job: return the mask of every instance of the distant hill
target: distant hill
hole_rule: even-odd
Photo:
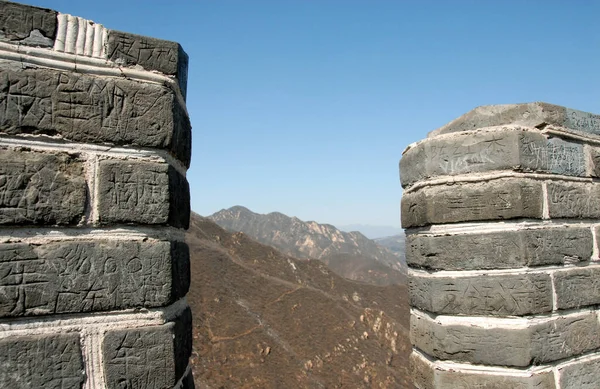
[[[192,285],[187,297],[194,316],[194,347],[191,361],[197,389],[364,388],[410,388],[408,366],[410,344],[408,338],[409,312],[406,285],[375,286],[341,278],[318,261],[299,260],[254,241],[245,234],[228,232],[209,220],[193,214],[187,238],[191,254]]]
[[[396,235],[403,233],[402,228],[389,226],[363,225],[365,224],[352,224],[350,225],[345,225],[335,226],[339,229],[346,232],[357,231],[361,233],[370,239],[374,239]],[[398,216],[398,220],[400,219]]]
[[[393,253],[399,256],[401,260],[405,262],[405,236],[404,232],[400,232],[402,233],[392,236],[385,237],[374,239],[377,244],[386,248]]]
[[[344,232],[329,224],[322,224],[312,221],[305,222],[295,217],[290,217],[278,212],[266,214],[257,214],[242,206],[236,206],[220,211],[208,217],[222,227],[230,231],[243,232],[259,242],[276,248],[286,254],[299,258],[317,259],[329,265],[332,270],[347,278],[377,284],[406,283],[406,268],[403,260],[386,249],[358,232]],[[353,263],[343,262],[343,258]]]

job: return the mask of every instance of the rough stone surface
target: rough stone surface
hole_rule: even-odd
[[[445,276],[438,276],[432,277],[422,273],[413,272],[410,276],[409,291],[411,305],[429,312],[444,314],[460,314],[501,316],[534,314],[552,311],[552,287],[550,275],[543,273],[503,274],[483,275]]]
[[[600,348],[600,338],[588,335],[599,332],[600,326],[594,312],[589,312],[559,316],[541,321],[530,320],[525,326],[520,318],[520,324],[512,326],[491,321],[484,325],[468,322],[466,319],[464,324],[445,324],[424,314],[411,315],[411,340],[418,349],[436,358],[486,365],[525,367],[535,364],[547,363],[579,355]]]
[[[549,216],[552,218],[600,218],[600,184],[596,183],[572,182],[565,182],[553,181],[547,183]]]
[[[56,35],[57,19],[57,12],[52,10],[24,5],[12,2],[0,1],[0,41],[7,41],[14,43],[27,44],[27,38],[31,36],[32,32],[36,31],[46,38],[46,44],[43,44],[44,40],[39,41],[35,46],[51,46]]]
[[[600,382],[600,355],[594,355],[596,356],[581,359],[571,363],[567,363],[558,367],[560,389],[597,389]]]
[[[107,385],[107,389],[171,389],[181,377],[185,371],[191,351],[191,314],[188,308],[176,321],[164,325],[126,330],[111,331],[106,334],[103,344],[104,348],[104,366]]]
[[[467,221],[494,220],[521,218],[542,218],[542,190],[541,183],[532,180],[508,178],[476,183],[468,183],[456,185],[439,185],[423,188],[413,192],[404,194],[401,203],[401,214],[402,224],[404,228],[420,226],[431,224]]]
[[[188,64],[188,57],[179,44],[175,42],[168,41],[112,30],[108,34],[107,50],[108,58],[118,63],[129,65],[139,65],[148,70],[155,70],[165,74],[177,77],[183,96],[186,96]]]
[[[14,389],[29,389],[33,388],[54,389],[81,389],[85,379],[83,363],[78,334],[64,334],[60,335],[41,335],[13,336],[0,340],[0,387]]]
[[[479,128],[512,124],[533,127],[543,127],[547,124],[564,127],[567,131],[592,135],[600,135],[600,116],[593,114],[542,102],[532,103],[482,106],[473,110],[442,127],[428,134],[429,138],[440,134],[474,130]]]
[[[569,262],[588,261],[592,255],[593,241],[592,233],[589,228],[568,227],[564,228],[553,228],[471,234],[449,235],[439,235],[435,236],[415,234],[408,235],[406,239],[406,256],[407,262],[410,266],[432,270],[467,270],[512,268],[526,266],[559,265]]]
[[[163,148],[173,152],[185,165],[189,167],[190,155],[191,128],[184,108],[180,106],[173,91],[168,88],[154,84],[45,69],[27,69],[21,70],[3,69],[0,73],[0,114],[0,133],[12,135],[29,134],[59,136],[70,141]]]
[[[100,221],[105,224],[118,223],[167,224],[176,227],[187,228],[189,224],[190,207],[189,200],[189,187],[185,178],[167,164],[161,163],[135,162],[110,160],[100,162],[98,177],[99,194],[98,203]]]
[[[600,304],[600,266],[588,266],[586,267],[561,269],[554,271],[554,285],[557,298],[557,309],[581,308],[581,307]]]
[[[458,370],[456,366],[448,367],[435,363],[416,353],[412,353],[410,357],[410,363],[417,389],[533,389],[555,389],[554,375],[550,369],[533,369],[527,372],[513,369],[503,369],[475,370],[464,364],[464,369]]]
[[[584,176],[586,172],[585,154],[582,145],[555,138],[547,139],[542,133],[517,129],[506,129],[504,130],[461,133],[450,136],[426,139],[404,153],[400,163],[400,174],[402,186],[406,187],[418,181],[433,177],[470,173],[503,170],[531,171],[541,173],[550,173],[574,176]]]
[[[81,163],[75,157],[65,154],[46,154],[42,153],[13,151],[0,149],[0,225],[21,224],[44,224],[48,225],[61,224],[75,224],[79,222],[84,213],[86,202],[86,184]]]
[[[62,313],[73,313],[144,307],[154,307],[166,305],[184,296],[189,287],[189,253],[184,243],[168,242],[86,241],[53,242],[38,246],[21,243],[0,245],[0,317],[10,317]]]

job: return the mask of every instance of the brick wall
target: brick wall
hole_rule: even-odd
[[[185,299],[189,286],[189,250],[183,239],[190,217],[189,190],[185,176],[191,153],[191,128],[185,105],[188,57],[177,43],[110,30],[100,25],[77,17],[0,0],[0,367],[0,388],[128,388],[193,388],[188,361],[191,351],[191,314]]]
[[[410,269],[412,367],[417,388],[524,388],[597,389],[600,375],[600,262],[597,236],[600,226],[600,116],[544,103],[479,107],[432,133],[425,140],[409,146],[404,152],[400,164],[401,183],[404,188],[402,203],[402,223],[407,232],[406,256]]]

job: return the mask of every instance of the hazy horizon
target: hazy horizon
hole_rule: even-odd
[[[257,213],[279,212],[302,219],[341,226],[355,224],[400,227],[398,162],[405,147],[425,137],[427,133],[480,105],[542,101],[600,114],[600,98],[596,93],[600,84],[600,30],[596,27],[600,2],[522,1],[482,2],[328,0],[318,1],[290,0],[232,0],[179,3],[141,0],[92,2],[69,0],[29,0],[21,2],[84,17],[114,29],[177,41],[190,56],[187,104],[193,128],[193,159],[188,175],[192,197],[192,210],[205,216],[240,203]]]

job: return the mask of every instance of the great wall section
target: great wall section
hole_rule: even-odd
[[[497,388],[592,389],[600,386],[600,263],[598,241],[600,223],[600,116],[544,103],[480,107],[429,134],[427,139],[407,147],[400,162],[401,180],[404,191],[401,206],[402,223],[408,232],[406,253],[409,266],[411,313],[412,370],[416,387],[420,389]]]
[[[185,105],[188,56],[176,43],[110,30],[83,18],[0,0],[0,388],[32,388],[189,389],[195,387],[188,362],[191,351],[191,313],[185,298],[189,285],[189,251],[184,239],[190,216],[189,189],[185,175],[191,156],[191,128]]]

